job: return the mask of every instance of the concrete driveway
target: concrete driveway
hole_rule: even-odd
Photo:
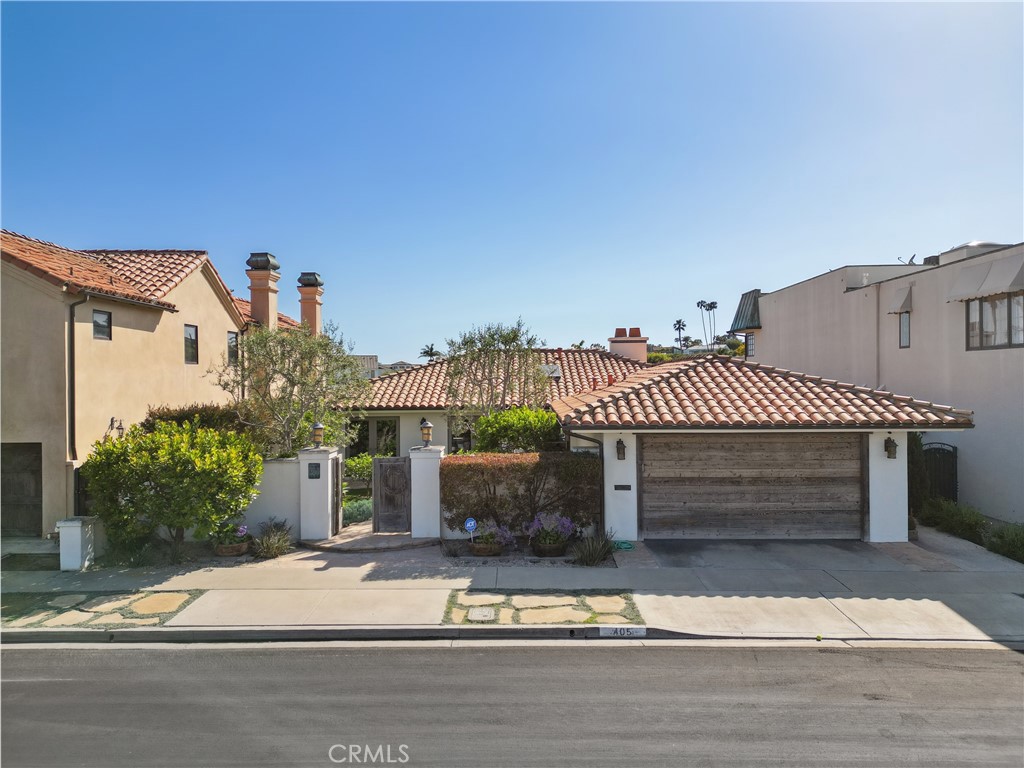
[[[875,545],[861,541],[839,540],[807,541],[753,540],[648,540],[644,542],[661,567],[696,568],[721,568],[751,570],[827,570],[888,571],[921,570],[884,552]]]

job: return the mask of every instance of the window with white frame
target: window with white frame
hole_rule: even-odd
[[[910,323],[911,313],[907,312],[903,312],[898,315],[899,321],[899,348],[909,348],[911,344],[910,327]]]

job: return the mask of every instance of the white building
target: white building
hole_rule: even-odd
[[[958,448],[959,499],[1000,520],[1024,522],[1024,243],[1013,245],[973,242],[925,259],[923,265],[846,266],[766,294],[757,289],[743,294],[730,330],[745,335],[747,358],[797,371],[809,371],[859,385],[911,394],[929,401],[973,409],[975,429],[928,438],[955,444]]]

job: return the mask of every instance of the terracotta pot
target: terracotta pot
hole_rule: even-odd
[[[531,547],[534,554],[539,557],[560,557],[565,555],[568,545],[568,541],[564,541],[556,544],[544,544],[538,541],[531,542]]]
[[[215,554],[219,556],[239,556],[247,553],[249,546],[249,541],[243,541],[232,544],[216,544],[214,548]]]
[[[489,556],[497,556],[502,554],[504,547],[500,543],[467,542],[468,547],[471,554],[478,557]]]

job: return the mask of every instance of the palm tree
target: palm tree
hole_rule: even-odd
[[[432,362],[436,359],[442,356],[442,355],[435,347],[432,343],[423,347],[418,357],[423,357],[428,359],[428,362]]]
[[[682,351],[684,351],[682,345],[682,333],[686,327],[686,323],[682,319],[678,319],[674,322],[673,327],[677,334],[676,341],[677,339],[677,344]]]
[[[701,315],[702,327],[704,334],[705,346],[710,347],[711,345],[710,340],[714,338],[715,334],[715,321],[714,312],[718,307],[717,301],[711,301],[701,300],[697,302],[697,307],[702,311]],[[708,324],[705,326],[704,312],[708,313]]]

